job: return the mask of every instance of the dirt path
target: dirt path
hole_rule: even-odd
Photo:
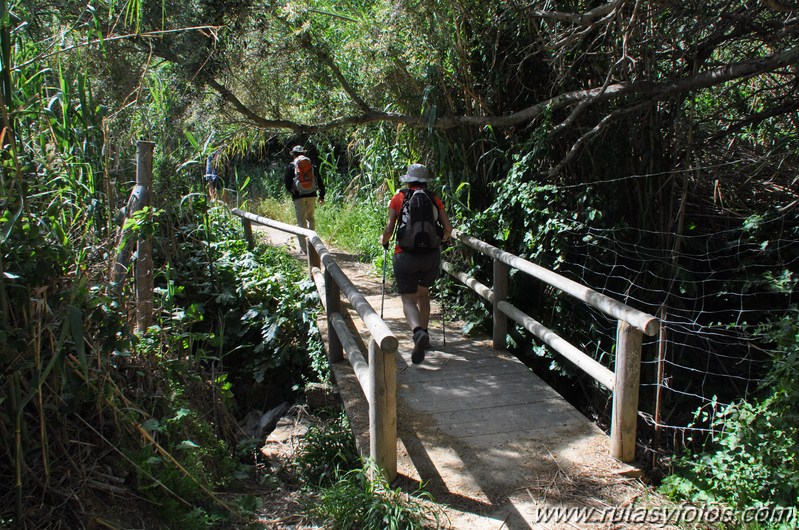
[[[473,363],[488,350],[487,341],[465,341],[460,334],[461,322],[446,322],[446,347],[432,352],[422,365],[410,365],[410,334],[406,328],[398,295],[391,293],[390,281],[383,298],[381,277],[370,264],[361,263],[349,256],[333,252],[340,266],[378,312],[383,310],[385,320],[401,341],[398,356],[398,387],[406,387],[405,397],[398,400],[398,480],[392,485],[413,492],[422,481],[441,509],[448,528],[458,529],[599,528],[653,528],[650,512],[653,507],[665,507],[668,503],[644,483],[640,472],[609,457],[607,436],[585,420],[553,426],[554,432],[539,433],[531,431],[520,441],[517,435],[502,438],[493,432],[475,445],[471,439],[467,448],[462,441],[448,435],[440,417],[433,417],[408,400],[407,391],[415,386],[435,384],[434,372],[440,369],[444,377],[454,377],[453,364],[464,358]],[[347,367],[335,369],[337,381],[362,453],[368,453],[368,409],[351,371]],[[306,258],[299,253],[296,238],[261,226],[258,231],[273,244],[282,245],[300,260]],[[434,300],[431,316],[431,339],[434,345],[443,344],[445,330],[441,325],[441,309]],[[568,509],[572,520],[545,519],[560,509]],[[515,359],[505,354],[504,362],[512,364]],[[588,521],[577,521],[575,515],[589,517]],[[364,331],[359,330],[364,342],[369,341]],[[501,393],[508,391],[504,385],[496,389]],[[541,405],[528,404],[536,410],[541,411]],[[658,528],[677,528],[659,524]],[[448,381],[447,393],[453,392]]]

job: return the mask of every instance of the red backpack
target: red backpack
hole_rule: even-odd
[[[292,163],[295,170],[295,175],[293,181],[293,186],[296,192],[302,195],[309,195],[317,191],[317,184],[311,160],[308,157],[300,155]]]

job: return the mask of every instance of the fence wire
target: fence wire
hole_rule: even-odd
[[[695,433],[711,433],[714,414],[727,404],[752,397],[759,389],[775,355],[774,346],[764,339],[760,326],[780,318],[796,303],[796,272],[799,268],[799,225],[794,207],[773,208],[768,214],[748,217],[695,204],[682,233],[653,231],[627,227],[601,229],[577,223],[569,230],[570,256],[579,256],[579,262],[563,263],[559,272],[596,290],[661,318],[660,336],[644,339],[641,388],[642,419],[654,429],[674,432],[675,440]],[[588,322],[585,342],[579,346],[600,360],[613,357],[615,323],[593,311],[579,315]],[[700,421],[696,413],[702,407],[708,414]]]

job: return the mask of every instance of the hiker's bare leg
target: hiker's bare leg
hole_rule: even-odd
[[[417,292],[417,298],[418,296],[417,304],[419,311],[420,326],[426,330],[428,329],[430,313],[430,292],[428,287],[419,286]]]
[[[402,305],[404,314],[408,325],[411,330],[415,329],[416,327],[420,327],[420,315],[418,305],[418,293],[412,293],[410,294],[401,294]]]
[[[430,307],[429,288],[425,287],[419,286],[416,293],[406,294],[401,295],[403,310],[408,324],[411,330],[421,327],[427,330],[430,313]]]

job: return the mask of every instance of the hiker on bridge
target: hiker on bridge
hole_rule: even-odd
[[[306,156],[306,151],[302,146],[298,145],[291,150],[292,160],[284,171],[284,185],[292,197],[298,226],[304,228],[315,230],[315,210],[318,196],[318,204],[324,204],[325,188],[322,178],[315,172],[311,160]],[[297,236],[299,246],[301,253],[307,253],[307,242],[305,236]]]
[[[449,239],[452,228],[441,199],[428,189],[427,185],[433,178],[425,165],[411,163],[406,173],[399,180],[408,187],[397,192],[390,201],[388,208],[388,223],[381,237],[381,243],[386,250],[396,229],[396,242],[393,257],[393,268],[407,323],[413,334],[412,362],[419,365],[424,359],[426,350],[430,345],[428,326],[430,314],[430,289],[440,272],[441,244]]]

